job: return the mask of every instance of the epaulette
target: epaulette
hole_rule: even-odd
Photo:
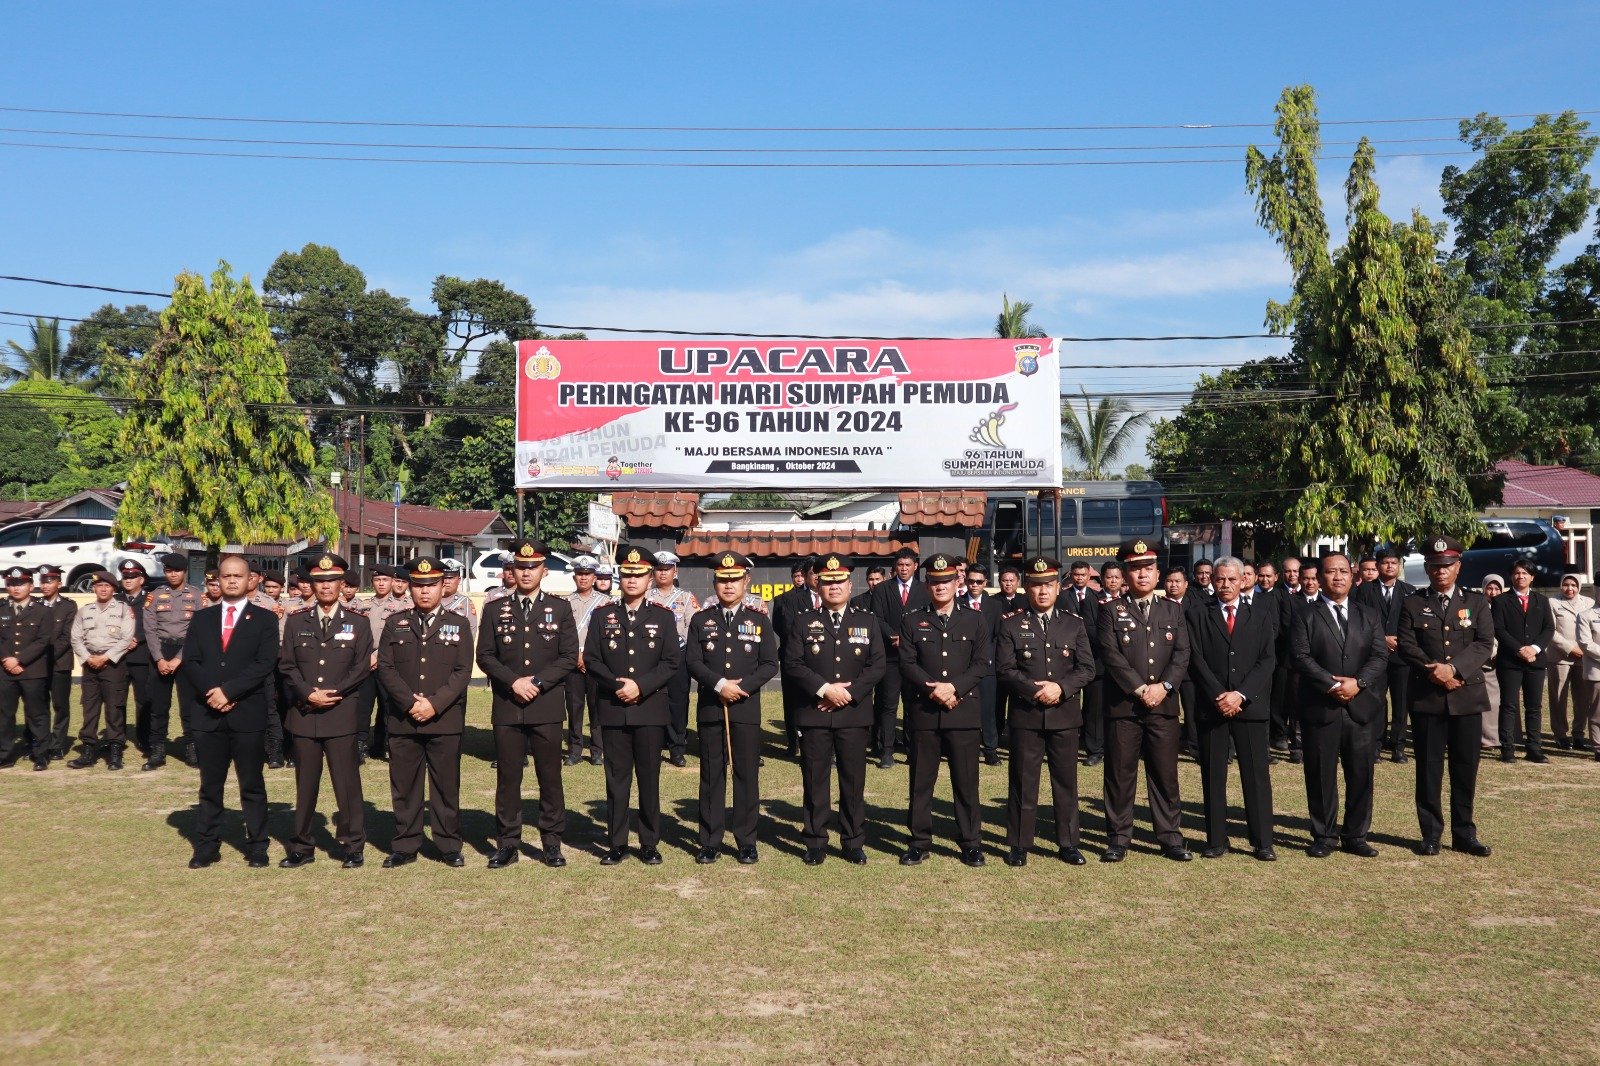
[[[1016,608],[1001,615],[1002,619],[1007,619],[1024,613],[1025,608]]]
[[[311,605],[303,605],[287,611],[288,616],[293,616],[303,614],[311,609]]]

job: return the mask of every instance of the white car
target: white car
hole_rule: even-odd
[[[503,570],[510,560],[510,551],[496,550],[483,553],[470,568],[470,588],[466,591],[485,592],[500,585]],[[550,552],[546,558],[546,573],[540,588],[545,592],[559,596],[567,596],[575,592],[576,587],[572,574],[572,559],[560,552]]]
[[[90,591],[89,574],[101,568],[114,572],[125,559],[136,561],[153,581],[162,575],[160,556],[171,550],[170,544],[160,541],[127,542],[120,550],[114,546],[111,521],[74,518],[51,518],[15,522],[0,530],[0,566],[21,565],[33,568],[48,564],[62,568],[64,588],[73,591]]]

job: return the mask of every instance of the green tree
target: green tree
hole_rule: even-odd
[[[5,457],[0,466],[0,480],[5,486],[0,492],[5,498],[45,499],[30,491],[30,486],[47,482],[63,470],[64,463],[57,446],[60,438],[60,428],[41,405],[11,389],[0,393],[0,455]]]
[[[1081,464],[1082,478],[1088,480],[1112,480],[1118,462],[1132,445],[1138,430],[1150,424],[1149,413],[1134,414],[1126,400],[1104,396],[1092,407],[1087,392],[1081,389],[1084,412],[1081,417],[1068,400],[1061,404],[1062,438],[1070,454],[1075,455]]]
[[[61,468],[48,482],[38,488],[35,498],[60,498],[89,487],[109,487],[121,481],[127,469],[127,458],[118,445],[122,419],[110,404],[81,388],[54,381],[32,380],[18,383],[8,390],[8,394],[29,400],[47,413],[55,424],[57,435],[56,451],[61,461]]]
[[[83,368],[84,378],[82,384],[93,391],[104,391],[115,384],[125,363],[142,355],[153,344],[159,328],[159,314],[143,304],[119,308],[106,303],[73,327],[67,350],[67,364]]]
[[[0,364],[0,381],[40,380],[76,382],[82,375],[86,367],[69,359],[58,319],[36,317],[29,327],[30,341],[25,347],[14,340],[6,341],[4,362]]]
[[[1567,463],[1593,471],[1600,470],[1600,374],[1596,373],[1596,353],[1600,351],[1600,224],[1596,227],[1595,240],[1582,254],[1553,272],[1550,285],[1537,303],[1535,318],[1558,324],[1536,332],[1539,350],[1556,354],[1540,357],[1537,371],[1521,381],[1529,406],[1545,415],[1538,432],[1523,441],[1522,456],[1537,462]]]
[[[1011,302],[1006,294],[1002,295],[1002,309],[996,320],[994,335],[999,338],[1011,338],[1018,339],[1041,338],[1047,336],[1045,331],[1035,326],[1030,319],[1033,303],[1025,301]]]
[[[186,531],[205,545],[212,556],[225,545],[302,539],[337,542],[339,527],[329,494],[309,480],[315,453],[303,418],[291,411],[283,357],[272,337],[266,313],[247,276],[237,282],[224,262],[209,280],[188,272],[178,275],[171,303],[161,316],[159,335],[149,351],[130,365],[125,387],[131,404],[120,439],[130,458],[127,492],[115,523],[117,537]]]
[[[1315,235],[1327,232],[1315,175],[1315,150],[1320,144],[1319,124],[1310,88],[1286,89],[1278,106],[1279,151],[1270,160],[1252,148],[1247,159],[1246,181],[1257,198],[1258,216],[1288,254],[1294,273],[1294,293],[1289,303],[1268,305],[1268,324],[1293,328],[1293,357],[1301,363],[1316,395],[1300,409],[1284,440],[1288,480],[1304,489],[1287,508],[1284,525],[1293,539],[1347,533],[1358,545],[1439,531],[1471,539],[1477,527],[1471,477],[1487,478],[1489,464],[1477,423],[1485,380],[1473,356],[1470,336],[1461,317],[1459,288],[1451,285],[1438,263],[1438,231],[1417,212],[1409,225],[1396,225],[1380,210],[1373,147],[1363,138],[1345,181],[1348,239],[1336,252],[1315,248]]]

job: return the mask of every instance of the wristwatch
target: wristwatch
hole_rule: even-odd
[[[1171,683],[1163,681],[1162,684],[1165,691],[1169,693],[1173,691],[1173,686]]]
[[[1368,683],[1364,679],[1357,678],[1356,681],[1358,689],[1365,689],[1368,687]]]

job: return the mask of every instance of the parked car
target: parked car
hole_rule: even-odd
[[[1468,587],[1480,587],[1486,574],[1496,574],[1509,581],[1511,564],[1521,558],[1532,564],[1535,576],[1534,586],[1544,588],[1557,588],[1566,569],[1564,546],[1560,535],[1549,522],[1541,519],[1506,519],[1492,518],[1482,520],[1486,531],[1463,553],[1458,583]],[[1423,566],[1423,555],[1413,542],[1404,563],[1406,580],[1425,587],[1429,582]]]
[[[125,559],[137,562],[151,579],[160,578],[162,571],[159,557],[172,549],[167,542],[151,540],[125,543],[121,549],[114,546],[111,521],[79,518],[59,519],[20,520],[0,529],[0,566],[19,564],[30,567],[51,564],[62,567],[65,588],[74,591],[90,591],[89,574],[100,568],[115,571]]]
[[[502,573],[511,558],[509,551],[497,550],[483,553],[470,568],[468,592],[485,592],[500,585]],[[553,595],[566,596],[572,594],[576,588],[572,573],[572,559],[563,553],[551,552],[546,558],[546,573],[541,586],[542,590]]]

